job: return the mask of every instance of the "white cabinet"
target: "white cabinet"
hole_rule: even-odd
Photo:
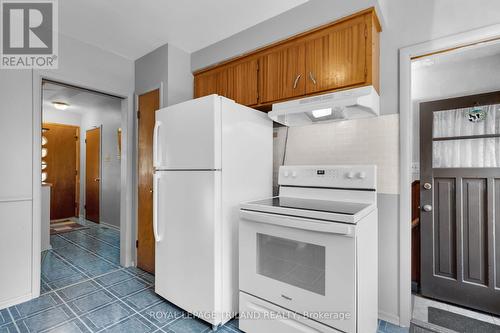
[[[31,297],[31,288],[32,276],[31,272],[32,258],[32,201],[21,201],[19,202],[6,202],[0,203],[0,305],[0,309],[20,302],[26,300]]]

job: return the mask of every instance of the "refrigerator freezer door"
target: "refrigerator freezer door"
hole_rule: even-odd
[[[221,168],[221,98],[215,94],[168,107],[157,111],[154,142],[154,166],[157,170],[188,169],[212,170]]]
[[[221,171],[157,171],[155,177],[158,181],[156,194],[157,210],[157,236],[155,261],[156,267],[155,292],[186,311],[199,315],[206,313],[220,313],[221,305],[221,233],[221,195],[220,191],[221,177]],[[213,318],[201,318],[215,325],[221,322],[218,315]]]

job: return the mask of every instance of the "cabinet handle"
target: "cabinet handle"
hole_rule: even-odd
[[[298,82],[301,76],[301,74],[299,74],[295,79],[293,86],[293,89],[296,89]]]
[[[313,72],[309,72],[309,77],[315,86],[317,83],[317,82],[314,77],[312,73]]]

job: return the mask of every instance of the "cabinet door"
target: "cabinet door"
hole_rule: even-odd
[[[259,75],[260,79],[260,86],[262,98],[261,103],[270,102],[297,96],[301,96],[305,94],[305,43],[294,44],[280,48],[264,55],[260,59],[261,63]]]
[[[360,17],[337,25],[318,33],[318,35],[306,42],[306,93],[311,93],[366,83],[366,34],[364,17]]]
[[[249,106],[254,105],[258,103],[258,59],[251,59],[253,60],[243,61],[234,65],[229,67],[226,74],[227,86],[227,97],[236,101],[237,103]]]
[[[194,97],[196,98],[218,93],[218,80],[219,75],[218,71],[212,70],[214,71],[210,71],[196,75],[194,80],[195,82]]]

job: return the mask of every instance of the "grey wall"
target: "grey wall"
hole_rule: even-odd
[[[101,127],[101,175],[100,222],[112,225],[117,228],[120,228],[120,203],[121,185],[120,181],[121,169],[121,157],[119,154],[117,129],[122,127],[121,118],[121,99],[116,99],[108,105],[102,108],[93,110],[89,110],[83,114],[81,128],[81,166],[80,197],[81,207],[84,207],[85,199],[85,163],[86,159],[85,142],[86,131],[96,127]],[[84,209],[79,212],[84,216]]]
[[[162,100],[163,105],[167,105],[167,97],[166,88],[168,85],[168,45],[164,45],[140,58],[135,61],[135,91],[138,96],[146,92],[159,88],[162,83],[164,89],[162,92],[163,102]]]
[[[193,98],[193,76],[191,72],[191,55],[171,44],[168,44],[168,71],[167,94],[167,105],[173,105]]]

